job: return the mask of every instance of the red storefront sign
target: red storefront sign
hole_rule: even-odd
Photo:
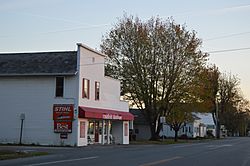
[[[74,105],[70,104],[54,104],[53,107],[53,120],[73,120],[74,110]]]
[[[54,121],[54,132],[57,133],[71,133],[72,131],[72,121]]]

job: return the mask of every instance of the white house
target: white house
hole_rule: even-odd
[[[189,122],[185,124],[184,125],[178,132],[178,136],[186,135],[188,138],[205,137],[206,135],[206,125],[202,123],[200,118],[196,117],[194,121],[193,122]],[[173,137],[175,136],[175,132],[169,125],[165,124],[163,126],[163,131],[160,132],[160,136],[165,135],[163,136],[169,137]]]
[[[209,126],[209,130],[211,130],[211,126],[215,126],[214,125],[211,113],[194,113],[192,114],[196,117],[195,118],[193,122],[186,123],[184,127],[179,130],[178,135],[179,136],[185,135],[190,138],[200,137],[204,137],[207,136],[207,126]],[[133,140],[146,140],[150,139],[151,136],[150,127],[143,113],[143,110],[137,109],[130,109],[130,114],[131,112],[134,116],[133,126],[133,130],[131,130],[132,137],[130,138]],[[163,136],[167,137],[172,137],[176,136],[174,131],[170,126],[165,123],[164,122],[163,128],[164,129],[160,131],[159,136],[165,135]]]
[[[133,120],[133,115],[129,112],[128,103],[120,100],[120,81],[104,76],[104,55],[82,44],[77,44],[77,51],[55,52],[21,53],[12,53],[0,54],[0,110],[1,114],[0,119],[0,143],[18,143],[48,145],[60,145],[83,146],[98,143],[103,144],[110,143],[129,144],[129,121]]]
[[[215,135],[215,131],[213,119],[211,113],[199,113],[195,112],[192,114],[196,117],[195,118],[193,122],[186,123],[184,127],[178,132],[178,136],[185,135],[190,138],[201,137],[210,136],[212,135],[207,135],[207,133],[208,129],[210,134],[211,133],[214,137]],[[174,131],[171,127],[166,124],[164,126],[164,132],[163,132],[166,137],[174,137]],[[162,135],[162,132],[159,134]]]

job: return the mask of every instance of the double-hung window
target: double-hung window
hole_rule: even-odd
[[[83,82],[81,83],[83,83],[82,88],[82,98],[86,98],[89,99],[89,93],[90,85],[90,81],[87,79],[83,78]]]
[[[95,85],[95,100],[100,100],[100,82],[97,82],[96,80]]]
[[[64,77],[56,77],[56,86],[55,97],[63,97],[64,93]]]

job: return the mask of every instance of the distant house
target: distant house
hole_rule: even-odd
[[[202,123],[200,118],[196,116],[193,122],[189,122],[185,124],[184,125],[178,132],[178,136],[180,136],[184,135],[188,137],[188,138],[205,137],[206,135],[206,125]],[[160,136],[170,137],[174,137],[175,133],[175,132],[168,124],[164,124],[163,129],[164,130],[160,132]]]
[[[211,124],[208,124],[207,127],[207,132],[208,136],[210,136],[215,137],[216,135],[216,130],[215,125]]]
[[[150,128],[148,122],[147,122],[145,117],[142,111],[143,110],[137,109],[129,109],[129,112],[134,115],[133,127],[133,131],[132,129],[131,134],[132,140],[146,140],[150,139],[151,135]]]
[[[89,144],[107,144],[115,142],[121,144],[129,144],[129,122],[134,119],[133,115],[129,112],[128,103],[120,100],[120,81],[105,76],[104,71],[104,63],[105,55],[82,44],[77,44],[77,51],[49,52],[21,53],[6,53],[0,54],[0,114],[0,143],[19,143],[20,138],[22,138],[22,143],[28,144],[55,145],[85,146]],[[21,135],[21,121],[23,122]]]
[[[214,126],[213,125],[211,114],[205,113],[207,114],[198,113],[194,113],[196,118],[193,122],[186,123],[183,128],[179,129],[178,136],[185,135],[190,138],[201,137],[205,137],[207,134],[207,125],[210,124],[210,126]],[[131,112],[134,116],[133,127],[134,128],[132,132],[131,132],[137,140],[145,140],[149,139],[151,135],[150,130],[149,124],[148,124],[144,115],[143,114],[142,110],[136,109],[130,109],[130,114]],[[159,135],[160,136],[164,135],[166,137],[174,137],[174,131],[170,126],[165,123],[163,126],[163,132],[162,129]]]

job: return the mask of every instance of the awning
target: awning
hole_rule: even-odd
[[[124,112],[112,110],[107,109],[93,108],[81,106],[79,106],[79,118],[85,118],[102,119],[119,120],[125,120],[129,121],[134,120],[134,116],[130,113],[128,112]]]

